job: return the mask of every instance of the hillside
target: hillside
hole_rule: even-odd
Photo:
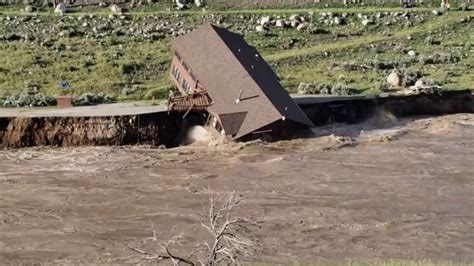
[[[324,93],[354,94],[359,93],[377,93],[387,89],[386,77],[397,68],[404,75],[401,85],[410,86],[421,77],[448,90],[473,88],[474,81],[472,47],[474,36],[469,32],[474,26],[471,12],[454,11],[433,13],[431,9],[365,8],[297,9],[238,11],[173,11],[135,10],[122,14],[112,14],[108,8],[96,8],[69,10],[63,18],[48,12],[31,13],[19,12],[11,8],[4,8],[0,13],[0,98],[20,93],[27,87],[36,87],[47,95],[53,96],[61,93],[58,83],[63,80],[70,84],[73,94],[77,95],[87,92],[108,94],[120,100],[150,99],[166,97],[171,84],[167,79],[167,71],[170,60],[170,38],[188,32],[204,23],[213,23],[239,33],[267,59],[280,77],[283,85],[291,92]]]

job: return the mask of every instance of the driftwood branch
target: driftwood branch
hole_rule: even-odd
[[[210,206],[208,214],[208,225],[201,223],[202,227],[206,229],[211,235],[212,239],[211,243],[206,243],[205,247],[207,248],[207,265],[216,265],[221,262],[233,263],[237,261],[237,259],[243,255],[248,255],[247,248],[252,245],[252,241],[244,236],[252,231],[250,227],[257,225],[253,220],[238,217],[233,219],[232,214],[241,204],[241,198],[234,193],[229,194],[227,200],[221,205],[219,207],[213,195],[210,196]]]
[[[172,246],[178,244],[183,237],[183,233],[171,237],[168,241],[163,242],[158,239],[157,234],[152,223],[152,236],[144,240],[145,243],[151,241],[156,244],[160,252],[159,254],[141,249],[133,246],[129,243],[127,243],[128,248],[140,256],[140,261],[145,261],[160,262],[165,260],[169,261],[174,265],[207,265],[212,266],[222,264],[237,263],[239,259],[249,255],[248,248],[252,245],[252,241],[246,236],[251,234],[253,227],[258,226],[253,220],[239,217],[233,217],[232,213],[241,205],[241,197],[236,195],[233,191],[222,204],[219,204],[211,192],[209,200],[210,205],[207,215],[207,222],[200,225],[209,232],[211,239],[202,243],[197,244],[189,256],[185,257],[176,255],[172,250]]]

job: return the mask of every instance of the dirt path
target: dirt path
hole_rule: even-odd
[[[39,148],[0,151],[0,263],[18,261],[74,263],[131,262],[136,258],[124,243],[129,242],[137,244],[151,235],[152,223],[162,239],[183,232],[186,237],[178,252],[184,255],[197,243],[209,237],[199,224],[204,220],[209,189],[221,195],[234,190],[246,200],[237,215],[258,218],[261,228],[252,235],[255,242],[252,248],[253,255],[245,260],[271,262],[365,260],[388,259],[473,261],[474,254],[474,115],[462,114],[435,118],[400,120],[383,129],[374,129],[375,120],[361,125],[318,128],[319,137],[266,144],[231,144],[209,147],[185,147],[168,150],[154,150],[143,147],[86,147],[69,149]],[[327,136],[332,131],[337,136]]]

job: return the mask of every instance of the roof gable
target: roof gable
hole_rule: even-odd
[[[220,118],[221,122],[226,134],[231,135],[236,135],[239,131],[241,126],[244,121],[247,114],[247,112],[240,112],[238,113],[220,114]]]

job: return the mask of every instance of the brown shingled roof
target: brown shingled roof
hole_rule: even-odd
[[[225,29],[212,25],[205,25],[192,32],[174,39],[173,48],[183,59],[186,64],[204,87],[214,102],[208,109],[214,114],[247,113],[233,138],[241,137],[279,120],[287,119],[310,126],[313,124],[280,84],[276,75],[271,68],[254,48],[248,45],[242,37]],[[236,131],[235,126],[231,131]]]

